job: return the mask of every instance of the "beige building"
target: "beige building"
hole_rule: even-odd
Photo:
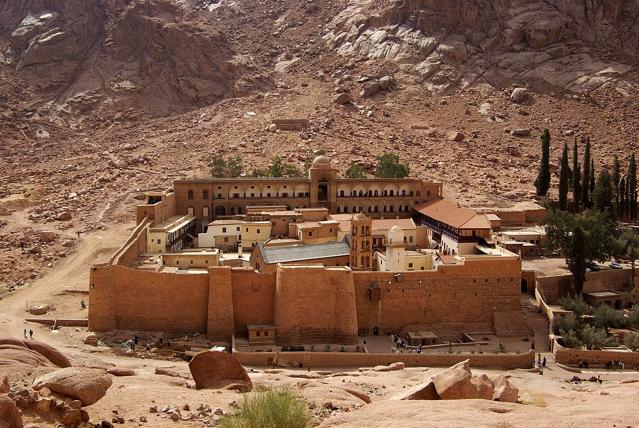
[[[210,223],[205,233],[198,234],[198,246],[201,248],[219,248],[229,252],[237,251],[239,244],[244,249],[250,249],[259,242],[267,241],[271,236],[272,223],[268,221],[219,220]]]
[[[421,271],[434,269],[433,260],[433,255],[431,251],[426,252],[418,251],[406,250],[406,239],[400,226],[393,226],[388,232],[388,238],[384,252],[378,250],[375,254],[377,263],[377,270],[383,271],[399,272],[421,270]]]
[[[470,209],[464,208],[442,198],[438,198],[424,203],[415,209],[414,219],[421,226],[425,226],[428,230],[428,236],[431,243],[431,248],[439,247],[440,251],[444,254],[456,255],[471,254],[475,253],[475,246],[479,244],[486,245],[492,238],[492,230],[490,221],[485,214],[480,214]]]
[[[344,242],[332,242],[321,244],[269,247],[260,243],[256,245],[252,252],[250,259],[250,264],[253,269],[260,272],[276,272],[278,264],[289,265],[300,265],[307,266],[311,265],[328,266],[348,266],[350,261],[350,248],[348,243]]]
[[[292,223],[289,226],[289,238],[295,238],[305,244],[314,244],[321,243],[336,242],[337,240],[339,228],[339,222],[331,220],[324,221],[314,222]]]
[[[188,247],[193,240],[196,220],[192,215],[174,215],[156,225],[149,227],[147,231],[147,252],[154,253],[162,253],[178,251]]]

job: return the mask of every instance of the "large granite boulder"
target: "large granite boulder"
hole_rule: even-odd
[[[41,355],[55,365],[62,368],[69,367],[72,365],[70,361],[61,351],[45,343],[35,340],[22,340],[10,338],[0,338],[0,345],[13,345],[29,349]]]
[[[469,360],[465,360],[441,372],[433,377],[433,382],[438,395],[443,399],[447,400],[454,399],[476,399],[481,397],[476,387],[471,380],[472,376],[469,363]]]
[[[236,358],[232,355],[226,352],[206,351],[198,354],[190,361],[189,367],[197,389],[217,389],[226,387],[230,385],[237,389],[247,392],[252,389],[252,383],[246,371]]]
[[[483,399],[492,400],[494,392],[494,386],[492,380],[485,374],[478,376],[471,376],[471,382],[477,390],[479,398]]]
[[[434,384],[431,380],[417,385],[401,393],[393,398],[393,400],[440,400],[441,398],[438,394]]]
[[[97,369],[78,367],[69,367],[60,369],[38,377],[34,380],[33,387],[36,391],[45,387],[56,393],[69,397],[72,397],[80,400],[84,406],[93,404],[102,398],[112,383],[111,377],[102,369]]]
[[[0,428],[23,428],[23,423],[21,415],[15,403],[6,395],[0,395]]]
[[[496,401],[516,403],[518,399],[519,389],[510,383],[510,381],[504,375],[500,375],[493,379],[494,389],[493,399]]]

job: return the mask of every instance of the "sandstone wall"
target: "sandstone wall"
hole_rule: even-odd
[[[357,323],[355,294],[352,273],[348,268],[325,269],[320,267],[279,267],[277,274],[274,318],[278,337],[277,342],[280,346],[319,343],[330,343],[357,344]]]
[[[627,291],[631,286],[631,272],[628,268],[621,270],[605,270],[587,273],[584,285],[584,292],[595,292],[608,290]],[[571,273],[564,275],[560,275],[537,278],[537,286],[542,290],[544,297],[549,304],[557,304],[559,299],[566,296],[572,292],[574,286]]]
[[[512,369],[521,368],[533,368],[535,353],[533,352],[518,354],[470,354],[466,353],[454,354],[407,354],[328,352],[262,352],[258,353],[240,352],[232,353],[243,365],[263,367],[269,365],[269,360],[273,360],[277,354],[278,365],[296,367],[305,366],[308,360],[312,369],[323,367],[369,367],[379,365],[387,365],[394,362],[402,362],[411,367],[447,367],[468,359],[472,368]]]
[[[247,324],[274,324],[275,288],[276,290],[276,275],[273,273],[259,273],[249,269],[232,269],[232,296],[234,311],[234,335],[242,337],[248,337]]]
[[[589,366],[603,366],[610,361],[621,361],[625,363],[627,369],[639,369],[639,352],[622,352],[599,350],[601,351],[591,350],[581,350],[562,347],[555,343],[555,349],[554,356],[557,363],[572,365],[577,365],[580,360],[588,362]]]
[[[402,327],[412,324],[463,326],[470,328],[493,324],[493,313],[499,311],[520,311],[521,260],[475,261],[466,261],[464,265],[456,266],[440,266],[439,270],[432,272],[404,272],[399,282],[393,272],[353,272],[357,303],[357,312],[360,334],[371,334],[376,326],[381,334],[397,333]]]
[[[147,251],[147,230],[150,220],[144,219],[141,223],[137,225],[125,243],[118,252],[117,251],[111,259],[111,263],[127,266],[134,262],[138,258],[140,254]]]
[[[113,283],[111,274],[113,269],[113,265],[100,265],[92,266],[90,270],[89,289],[89,297],[88,316],[89,322],[88,327],[90,331],[108,331],[116,328],[115,317],[115,309],[113,305]]]

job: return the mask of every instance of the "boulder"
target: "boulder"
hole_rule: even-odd
[[[38,390],[45,387],[56,393],[81,400],[84,406],[92,405],[103,397],[108,389],[112,384],[112,380],[105,370],[79,367],[69,367],[54,371],[36,378],[33,383],[33,389]]]
[[[441,398],[437,392],[436,388],[433,381],[428,381],[417,385],[409,389],[394,397],[393,396],[393,400],[440,400]]]
[[[531,132],[530,129],[527,129],[523,128],[521,129],[515,129],[511,131],[511,135],[513,136],[520,137],[525,137],[530,136]]]
[[[55,220],[60,221],[66,221],[71,220],[71,213],[68,211],[62,211],[55,216]]]
[[[477,388],[471,381],[472,376],[469,364],[469,360],[465,360],[445,370],[433,377],[433,382],[438,395],[443,399],[447,400],[454,399],[474,399],[479,398],[479,394]]]
[[[28,370],[32,367],[54,367],[54,365],[46,358],[40,354],[28,348],[15,345],[5,344],[0,344],[0,371],[5,368],[9,370],[7,374],[18,369],[18,366]]]
[[[526,88],[515,88],[512,92],[510,96],[511,101],[515,103],[520,103],[525,102],[529,95],[528,89]]]
[[[15,403],[6,395],[0,395],[0,428],[23,428],[23,423],[21,414]]]
[[[354,396],[360,399],[366,403],[366,404],[370,404],[372,402],[371,401],[370,397],[366,394],[360,391],[355,390],[348,388],[344,388],[345,391]]]
[[[471,376],[471,382],[476,388],[479,395],[479,398],[483,399],[492,400],[494,392],[494,386],[491,380],[485,373],[480,376]]]
[[[340,93],[333,96],[332,101],[334,104],[343,105],[350,103],[352,100],[349,94],[347,93]]]
[[[197,389],[219,389],[227,386],[231,384],[244,386],[243,390],[248,393],[252,388],[252,383],[246,371],[234,356],[226,352],[206,351],[198,354],[189,362],[189,367]]]
[[[131,376],[135,376],[135,371],[131,369],[117,368],[118,367],[114,368],[107,369],[107,373],[108,373],[114,376],[120,377]]]
[[[372,369],[375,371],[382,372],[394,371],[403,370],[405,367],[405,363],[401,362],[397,362],[384,366],[376,366]]]
[[[0,376],[0,393],[8,393],[10,390],[10,384],[7,376]]]
[[[70,360],[59,350],[43,342],[35,340],[23,340],[8,338],[0,339],[0,345],[12,345],[29,349],[41,355],[55,365],[62,368],[68,367],[72,366]]]
[[[369,97],[375,94],[381,90],[381,86],[379,82],[375,81],[376,82],[369,82],[363,85],[362,89],[360,92],[360,97],[365,97],[363,98]]]
[[[29,308],[29,312],[33,315],[43,315],[47,313],[50,309],[50,305],[46,304],[35,304]]]
[[[504,375],[500,375],[493,380],[494,388],[493,400],[497,401],[506,402],[516,403],[518,399],[519,389],[510,383],[510,381]]]
[[[449,141],[459,142],[463,142],[465,138],[464,134],[460,132],[456,131],[451,131],[447,132],[446,136]]]
[[[383,90],[389,90],[393,82],[393,80],[392,76],[383,76],[379,81],[380,89]]]

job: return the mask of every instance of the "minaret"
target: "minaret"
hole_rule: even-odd
[[[394,272],[400,272],[405,270],[405,251],[404,234],[400,226],[394,225],[388,233],[388,239],[386,247],[386,258],[388,270]]]

